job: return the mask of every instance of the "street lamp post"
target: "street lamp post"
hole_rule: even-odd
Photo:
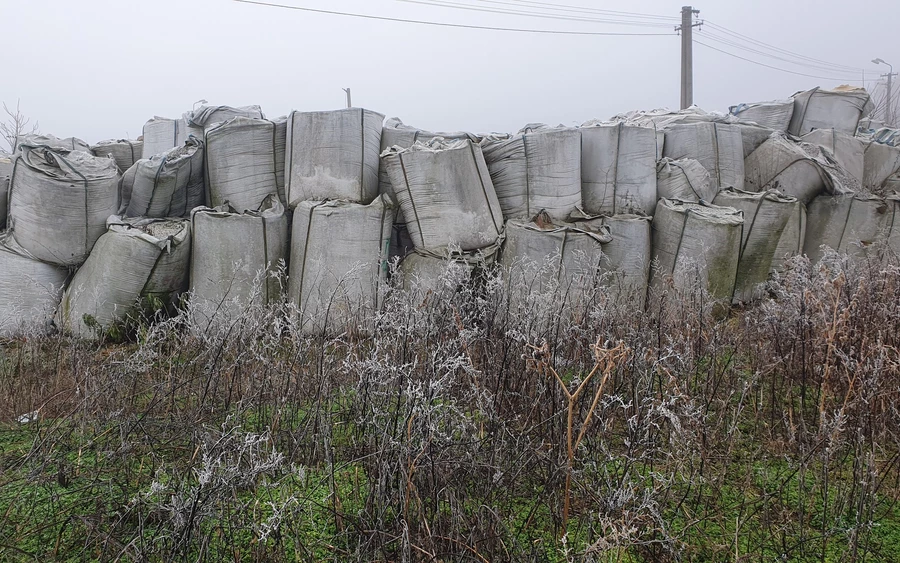
[[[892,65],[880,58],[872,59],[873,64],[884,64],[890,67],[887,76],[887,94],[885,115],[886,119],[886,125],[893,126],[893,115],[892,107],[893,103],[892,94],[892,79],[894,75]]]

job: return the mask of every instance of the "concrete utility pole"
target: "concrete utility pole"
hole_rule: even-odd
[[[692,32],[694,27],[700,26],[702,22],[693,22],[693,16],[699,14],[699,10],[692,9],[692,6],[684,6],[682,9],[682,25],[675,28],[681,32],[682,41],[681,54],[681,109],[685,109],[693,105],[693,84],[692,80],[693,72],[692,39]]]
[[[889,72],[885,75],[880,76],[886,76],[887,80],[886,88],[887,92],[885,116],[885,124],[890,127],[894,125],[893,118],[892,78],[898,75],[893,72],[893,66],[880,58],[872,59],[872,63],[889,65]]]
[[[341,88],[345,91],[347,100],[347,108],[351,108],[352,107],[351,96],[351,89],[349,88]]]

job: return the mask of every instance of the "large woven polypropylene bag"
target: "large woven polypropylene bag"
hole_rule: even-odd
[[[204,205],[206,199],[205,195],[203,163],[204,159],[204,147],[201,140],[192,136],[181,146],[139,161],[124,174],[121,190],[125,217],[151,217],[158,218],[187,216],[194,207]]]
[[[657,189],[659,198],[673,199],[696,202],[702,201],[711,202],[714,198],[718,190],[712,183],[708,172],[699,161],[692,159],[682,159],[676,160],[665,158],[657,164]]]
[[[900,148],[874,142],[869,142],[864,149],[864,162],[863,187],[871,192],[881,194],[887,194],[892,188],[888,185],[893,183],[893,178],[900,174]]]
[[[794,110],[794,99],[751,103],[744,103],[729,107],[729,113],[744,122],[751,122],[767,128],[784,132],[788,130]]]
[[[18,245],[9,233],[0,234],[0,336],[8,337],[33,331],[45,332],[50,329],[52,319],[68,276],[68,269],[39,261]]]
[[[847,254],[856,259],[879,259],[885,243],[891,238],[896,210],[893,199],[889,202],[883,198],[864,194],[845,194],[836,196],[822,195],[811,202],[808,206],[808,219],[804,251],[811,261],[816,262],[823,256],[825,247]]]
[[[790,217],[784,229],[776,247],[775,253],[775,257],[772,264],[772,273],[777,272],[782,270],[786,260],[792,257],[804,254],[804,245],[806,237],[807,225],[807,206],[801,201],[797,200],[791,205],[791,209]]]
[[[866,144],[861,140],[848,134],[839,132],[834,129],[817,129],[803,136],[802,140],[828,150],[834,158],[837,164],[852,178],[862,185],[864,177],[865,152]]]
[[[610,241],[603,246],[604,258],[604,283],[611,295],[620,300],[625,300],[641,309],[645,304],[652,260],[651,217],[631,214],[621,214],[592,220],[575,225],[585,224],[593,228],[602,225],[608,230]]]
[[[666,139],[663,156],[676,160],[686,158],[698,160],[710,174],[711,181],[716,189],[731,187],[743,190],[744,182],[744,155],[742,131],[737,126],[719,123],[702,122],[700,123],[678,124],[670,125],[665,128]]]
[[[16,137],[14,154],[20,154],[22,145],[29,146],[38,146],[60,151],[79,151],[91,153],[91,148],[89,144],[82,140],[74,137],[60,138],[50,134],[24,134]]]
[[[116,213],[119,204],[117,167],[112,159],[95,157],[89,153],[81,151],[66,152],[22,145],[20,155],[15,158],[9,190],[9,227],[14,233],[16,241],[37,259],[54,264],[69,266],[81,264],[87,257],[96,241],[106,231],[106,218]]]
[[[868,114],[873,106],[868,92],[862,88],[843,87],[831,90],[816,88],[793,95],[794,109],[788,130],[791,135],[802,136],[816,129],[833,129],[851,135],[855,134],[861,118]]]
[[[91,147],[91,152],[98,157],[107,157],[111,156],[115,161],[120,173],[124,173],[127,170],[136,162],[142,158],[143,150],[143,141],[136,141],[124,139],[112,140],[101,141]]]
[[[795,218],[797,199],[772,191],[754,193],[729,188],[719,192],[713,203],[720,206],[733,208],[742,211],[744,222],[733,302],[750,302],[762,296],[761,284],[766,282],[777,261],[777,254],[780,241],[791,219]]]
[[[302,201],[332,199],[339,199],[366,204],[370,203],[378,196],[379,182],[379,158],[384,115],[357,107],[343,110],[320,112],[292,112],[288,118],[285,161],[287,198],[291,209]]]
[[[418,142],[427,142],[438,137],[446,141],[469,139],[476,143],[480,142],[481,138],[474,134],[463,132],[432,132],[405,125],[399,118],[390,118],[384,123],[382,131],[380,154],[393,147],[408,148]],[[389,195],[393,202],[398,204],[386,167],[381,166],[379,170],[379,193]],[[397,221],[401,223],[406,222],[403,217],[402,210],[398,210]]]
[[[614,125],[604,124],[589,125],[581,128],[581,139],[582,209],[591,215],[606,214],[610,215],[634,213],[653,214],[657,199],[657,176],[656,172],[657,136],[655,128],[632,126],[619,123]]]
[[[776,190],[807,203],[823,192],[831,194],[849,193],[858,187],[858,183],[844,171],[831,155],[823,151],[819,146],[796,140],[780,134],[774,134],[748,157],[745,163],[746,183],[745,190],[756,192],[770,190]]]
[[[275,194],[284,201],[283,170],[283,158],[278,158],[279,148],[283,154],[286,130],[284,122],[280,126],[274,121],[236,117],[205,130],[206,175],[209,203],[213,207],[227,204],[239,211],[256,209],[267,195]],[[279,166],[283,172],[279,176]]]
[[[194,209],[191,215],[193,242],[190,275],[192,308],[201,329],[206,325],[218,326],[239,321],[242,315],[281,301],[283,293],[283,272],[288,250],[288,217],[276,195],[265,197],[259,209],[242,213],[222,207],[216,209],[203,207]]]
[[[651,285],[659,289],[670,283],[678,290],[690,292],[696,289],[705,289],[714,300],[731,301],[733,293],[738,267],[744,222],[740,212],[732,208],[703,203],[684,202],[675,200],[661,199],[658,203],[652,223],[653,255],[659,265],[651,272]],[[699,282],[699,288],[695,287],[694,282]]]
[[[183,118],[173,119],[155,116],[145,123],[142,130],[143,145],[141,158],[148,159],[155,155],[163,153],[173,148],[182,146],[191,134],[197,134],[196,130],[190,130]]]
[[[395,208],[387,195],[381,195],[368,205],[339,201],[301,202],[294,211],[290,259],[290,270],[288,291],[289,301],[298,307],[302,332],[314,334],[340,334],[346,332],[364,331],[372,327],[382,294],[381,290],[388,274],[388,258]]]
[[[100,336],[109,329],[135,315],[151,313],[171,307],[187,287],[191,250],[190,222],[186,220],[172,219],[130,219],[114,216],[109,218],[107,231],[97,242],[89,258],[77,272],[65,292],[56,317],[56,324],[60,329],[80,337]]]
[[[428,143],[418,143],[407,149],[391,148],[383,156],[383,163],[387,168],[399,203],[404,212],[410,235],[417,250],[442,253],[444,249],[454,245],[465,251],[480,249],[497,244],[503,231],[503,216],[480,147],[468,140],[447,142],[435,140]]]
[[[420,303],[433,302],[443,302],[463,287],[471,287],[470,282],[486,269],[492,267],[496,262],[499,246],[494,246],[486,252],[480,250],[468,252],[448,251],[443,254],[411,252],[403,258],[392,280],[399,288],[410,293],[412,301]]]
[[[546,211],[554,220],[566,220],[582,206],[581,175],[581,134],[579,129],[569,128],[527,127],[514,136],[489,136],[482,140],[481,147],[504,218],[529,219],[541,211]]]
[[[217,106],[209,105],[204,105],[184,114],[183,118],[186,124],[196,136],[202,136],[206,128],[236,117],[242,117],[252,119],[264,119],[265,117],[259,106],[255,105],[236,107],[221,105]]]

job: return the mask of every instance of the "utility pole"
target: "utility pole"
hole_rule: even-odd
[[[351,96],[351,89],[349,88],[341,88],[345,91],[347,100],[347,108],[351,108],[352,107]]]
[[[880,58],[872,59],[872,63],[889,65],[889,73],[880,76],[887,78],[886,88],[887,92],[885,115],[885,126],[894,127],[893,116],[892,80],[897,74],[893,72],[893,66]]]
[[[682,6],[682,22],[681,26],[676,27],[676,31],[680,31],[682,39],[681,52],[681,109],[686,109],[693,104],[693,68],[692,35],[693,28],[702,25],[702,21],[694,23],[693,19],[694,15],[699,14],[699,10],[692,9],[692,6]]]

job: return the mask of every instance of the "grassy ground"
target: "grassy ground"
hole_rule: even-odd
[[[771,286],[768,300],[723,318],[699,291],[673,289],[652,296],[645,313],[603,291],[586,296],[583,308],[520,290],[511,304],[508,289],[493,279],[416,294],[391,293],[374,335],[306,336],[285,309],[254,310],[217,328],[198,332],[189,313],[134,330],[126,343],[74,341],[60,336],[29,337],[0,343],[0,561],[559,561],[638,562],[663,561],[900,561],[900,485],[897,400],[900,393],[900,270],[889,264],[848,264],[833,257],[819,268],[799,260]]]

